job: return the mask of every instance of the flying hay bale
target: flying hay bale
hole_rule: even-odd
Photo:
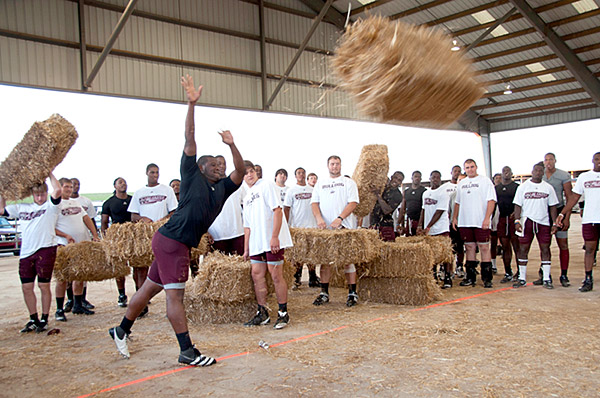
[[[362,149],[358,162],[353,174],[352,179],[356,182],[358,189],[360,201],[353,213],[359,217],[365,217],[371,212],[376,203],[377,199],[376,195],[371,191],[376,188],[381,195],[388,179],[389,162],[387,145],[365,145]]]
[[[44,182],[51,172],[64,158],[78,137],[75,127],[59,115],[55,114],[44,122],[35,122],[20,142],[0,165],[0,194],[6,201],[15,201],[23,199],[31,195],[31,189],[34,185]]]
[[[434,264],[434,259],[432,251],[429,245],[423,242],[413,243],[405,242],[397,238],[396,242],[382,242],[380,246],[380,256],[363,266],[367,269],[366,276],[373,278],[411,278],[431,275],[431,270]]]
[[[361,279],[361,287],[359,293],[362,299],[374,302],[401,305],[423,305],[433,302],[441,297],[441,289],[430,276],[426,276],[413,278],[375,278],[365,277]]]
[[[484,92],[483,86],[475,80],[476,72],[462,53],[450,51],[451,38],[440,31],[429,27],[412,25],[376,16],[354,22],[341,38],[332,61],[333,71],[340,81],[338,85],[353,97],[361,113],[380,121],[395,121],[411,123],[425,122],[429,126],[443,127],[457,120]]]
[[[131,267],[148,267],[152,264],[154,257],[151,246],[154,233],[163,225],[167,222],[167,219],[163,219],[150,223],[133,223],[129,222],[120,224],[112,224],[106,232],[104,239],[108,249],[111,259],[123,261],[127,261]]]
[[[379,236],[378,231],[370,229],[350,229],[328,230],[297,228],[290,228],[294,247],[286,249],[285,256],[288,262],[304,264],[334,264],[342,267],[348,264],[366,263],[373,260],[378,254]]]
[[[59,247],[57,253],[54,269],[54,274],[55,278],[61,281],[99,281],[116,278],[123,277],[130,273],[130,268],[125,261],[110,261],[105,245],[101,242],[84,241]]]
[[[433,264],[446,264],[444,263],[453,264],[454,262],[454,255],[451,238],[444,236],[416,236],[412,237],[407,237],[397,238],[396,242],[416,243],[420,243],[422,242],[426,244],[431,248],[433,255]]]

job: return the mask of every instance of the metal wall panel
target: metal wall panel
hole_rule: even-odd
[[[597,108],[573,111],[566,111],[562,113],[553,114],[542,116],[531,117],[501,122],[490,123],[490,130],[493,132],[499,132],[534,127],[571,122],[600,118],[600,108],[596,107]]]
[[[78,41],[77,16],[77,5],[71,2],[67,2],[63,0],[49,0],[45,1],[35,0],[2,0],[0,3],[0,28],[42,36],[46,36],[65,40],[74,41]]]

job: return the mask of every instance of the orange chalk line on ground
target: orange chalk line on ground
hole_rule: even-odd
[[[137,384],[179,372],[196,367],[194,366],[185,366],[179,368],[163,372],[128,382],[103,389],[98,391],[83,395],[78,396],[77,398],[85,398]],[[336,332],[350,327],[359,325],[362,323],[370,323],[387,319],[399,315],[397,314],[380,317],[365,321],[361,321],[354,324],[343,325],[335,328],[299,337],[270,345],[270,347],[277,347],[292,343],[327,334]],[[511,287],[506,287],[477,294],[430,305],[409,310],[411,312],[426,310],[480,297],[487,295],[514,289]],[[220,362],[225,360],[248,355],[260,351],[259,349],[254,351],[246,351],[217,358],[217,361]]]

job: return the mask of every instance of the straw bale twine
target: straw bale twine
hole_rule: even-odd
[[[54,269],[54,274],[55,278],[61,281],[99,281],[127,276],[130,272],[130,268],[125,261],[111,261],[108,255],[106,245],[102,242],[83,241],[58,248]]]
[[[434,264],[434,259],[432,251],[429,245],[423,242],[414,243],[410,243],[397,239],[396,242],[382,242],[380,246],[380,255],[374,260],[364,265],[367,271],[367,276],[371,278],[388,278],[392,277],[411,278],[431,275],[431,270]]]
[[[443,127],[457,120],[484,92],[483,86],[475,80],[476,73],[462,52],[450,52],[451,38],[442,32],[429,27],[412,25],[378,16],[373,16],[356,22],[349,27],[341,38],[332,61],[333,71],[340,81],[339,86],[353,97],[361,113],[380,121],[395,121],[411,123],[425,122],[430,126]]]
[[[0,165],[0,195],[9,202],[23,199],[31,195],[31,189],[34,185],[44,182],[51,172],[64,158],[78,137],[75,127],[58,114],[54,114],[48,119],[42,122],[35,122],[20,142]]]
[[[414,278],[377,278],[365,277],[361,279],[361,285],[360,294],[362,299],[374,302],[401,305],[423,305],[433,302],[441,297],[441,289],[430,276],[428,277],[423,276]]]
[[[343,267],[352,263],[357,264],[372,261],[378,254],[379,236],[378,231],[370,229],[348,229],[330,230],[295,228],[290,229],[294,246],[286,250],[285,256],[287,261],[303,264],[332,264]]]
[[[360,201],[353,213],[359,217],[366,217],[372,210],[376,203],[377,199],[376,195],[372,192],[373,188],[378,190],[381,195],[388,179],[389,162],[387,145],[367,145],[362,148],[358,162],[353,174],[352,179],[356,182],[358,189]]]
[[[107,245],[111,259],[126,261],[133,267],[148,267],[152,264],[154,257],[151,246],[154,233],[163,225],[167,222],[167,219],[163,219],[150,223],[133,223],[129,222],[120,224],[112,224],[106,232],[104,239]]]
[[[433,253],[433,264],[446,264],[444,263],[453,264],[454,262],[454,254],[452,244],[450,237],[442,236],[416,236],[412,237],[407,237],[397,238],[396,242],[416,243],[420,243],[422,242],[430,246]]]

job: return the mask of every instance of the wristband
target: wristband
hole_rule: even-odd
[[[520,220],[515,220],[514,223],[517,224],[521,224]]]
[[[563,217],[564,218],[565,217],[563,213],[558,213],[560,214],[556,217]]]
[[[343,221],[344,219],[344,218],[340,216],[336,217]]]

